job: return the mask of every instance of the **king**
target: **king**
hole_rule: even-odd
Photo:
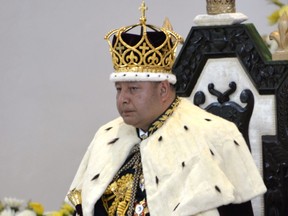
[[[113,30],[106,35],[112,59],[114,70],[110,75],[110,80],[114,82],[116,93],[116,105],[120,116],[100,127],[85,154],[70,188],[74,192],[81,192],[81,208],[84,216],[178,216],[182,215],[205,216],[250,216],[250,206],[245,206],[245,211],[238,211],[241,215],[233,213],[234,209],[223,207],[232,204],[244,203],[265,192],[266,188],[243,137],[235,124],[205,111],[192,103],[189,99],[177,95],[175,85],[176,77],[172,72],[177,46],[184,41],[181,36],[174,32],[170,23],[166,18],[163,28],[146,23],[146,8],[144,0],[140,8],[141,12],[140,22],[135,24]]]

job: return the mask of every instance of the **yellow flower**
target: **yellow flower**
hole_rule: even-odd
[[[37,202],[29,202],[28,204],[28,208],[32,209],[37,215],[43,215],[44,209],[43,205]]]
[[[274,11],[269,17],[268,15],[268,20],[270,25],[273,25],[277,23],[280,17],[279,12],[281,10],[278,10]]]
[[[281,8],[279,11],[279,17],[281,17],[284,13],[288,13],[288,5],[286,5],[282,7]]]
[[[286,5],[280,8],[280,9],[273,12],[268,18],[269,24],[272,25],[276,24],[279,20],[281,16],[285,13],[288,13],[288,5]]]
[[[269,17],[268,15],[268,21],[270,25],[273,25],[277,23],[282,15],[286,12],[288,12],[288,5],[286,5],[280,1],[278,0],[269,0],[269,2],[270,2],[278,7],[279,7],[279,9],[274,11]]]
[[[62,216],[69,216],[70,214],[71,213],[67,210],[65,209],[61,209],[60,208],[59,213],[61,213]]]
[[[57,211],[52,211],[54,212],[50,212],[44,215],[48,216],[63,216],[63,214],[62,213]]]
[[[4,204],[3,206],[2,202],[0,202],[0,213],[4,208]]]
[[[74,208],[69,204],[64,202],[61,207],[60,210],[56,211],[48,212],[50,213],[45,213],[45,216],[72,216],[74,212]]]
[[[74,211],[74,209],[71,205],[67,203],[63,203],[62,207],[61,208],[61,209],[65,209],[66,210],[70,213],[73,213]]]

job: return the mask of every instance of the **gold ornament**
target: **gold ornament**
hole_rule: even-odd
[[[278,24],[278,31],[275,31],[270,34],[269,37],[271,40],[275,40],[277,42],[278,48],[273,54],[272,52],[272,60],[288,60],[288,14],[285,12],[280,18]]]
[[[80,204],[82,203],[81,192],[81,190],[77,190],[75,187],[73,190],[71,190],[67,196],[69,200],[75,207]]]
[[[236,11],[235,4],[235,0],[206,0],[206,4],[207,14],[212,15],[214,15],[224,13],[235,13]]]
[[[113,216],[117,211],[117,215],[121,216],[125,216],[129,206],[132,194],[133,182],[133,175],[131,174],[126,174],[119,179],[110,184],[104,193],[102,197],[102,201],[105,209],[107,212],[109,216]],[[113,203],[109,207],[109,201]]]

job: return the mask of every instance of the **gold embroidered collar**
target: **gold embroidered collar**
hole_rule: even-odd
[[[175,99],[163,114],[158,117],[150,126],[147,132],[146,136],[140,136],[140,129],[137,130],[140,137],[140,138],[145,139],[151,135],[164,124],[164,123],[173,113],[176,108],[180,103],[181,99],[177,96]],[[143,135],[143,130],[142,133]],[[145,132],[144,133],[145,135]]]

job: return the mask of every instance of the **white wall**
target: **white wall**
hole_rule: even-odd
[[[140,15],[139,8],[141,1],[123,0],[107,0],[103,1],[89,0],[0,0],[0,176],[0,199],[9,196],[36,201],[43,203],[47,210],[54,210],[59,208],[71,182],[82,157],[97,128],[104,123],[118,115],[114,105],[114,89],[113,84],[109,82],[108,77],[112,69],[111,59],[108,50],[108,45],[104,39],[105,34],[112,29],[138,22]],[[180,0],[176,1],[166,0],[146,0],[148,23],[161,26],[165,17],[169,17],[175,30],[185,38],[193,24],[196,15],[206,13],[206,4],[204,0]],[[266,18],[277,7],[269,5],[266,0],[258,0],[248,1],[242,0],[237,2],[237,11],[243,13],[249,17],[248,23],[254,23],[260,34],[268,34],[277,28],[269,26]]]

